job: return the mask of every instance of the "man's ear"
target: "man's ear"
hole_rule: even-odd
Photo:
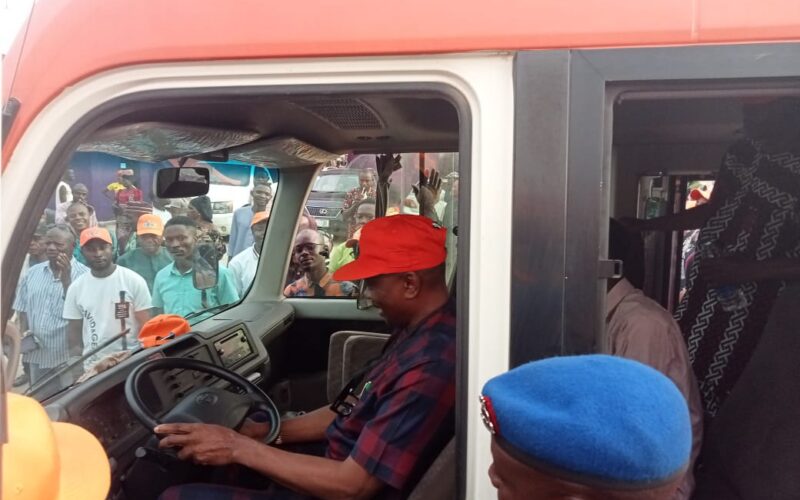
[[[420,293],[421,289],[421,280],[420,275],[416,272],[408,272],[403,274],[404,298],[409,299],[413,299],[417,297]]]

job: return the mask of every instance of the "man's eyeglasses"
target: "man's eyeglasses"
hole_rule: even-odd
[[[374,307],[372,300],[367,297],[365,292],[367,287],[366,284],[366,280],[359,280],[358,285],[357,300],[356,304],[358,310],[366,310]],[[354,259],[358,259],[360,251],[359,245],[359,241],[355,239],[352,243],[348,243],[351,247]]]
[[[367,287],[366,284],[366,280],[362,280],[358,282],[358,289],[357,300],[356,305],[358,310],[366,310],[375,307],[371,299],[367,297],[365,292]]]

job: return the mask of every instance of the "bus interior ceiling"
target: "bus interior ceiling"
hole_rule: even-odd
[[[614,163],[612,169],[613,198],[611,208],[612,216],[637,216],[639,178],[648,175],[682,175],[695,176],[712,175],[716,172],[725,151],[733,142],[742,137],[741,100],[736,98],[703,98],[699,99],[637,100],[623,100],[614,107],[613,136]]]
[[[759,82],[755,81],[682,83],[644,87],[640,85],[622,85],[614,89],[611,182],[610,213],[612,217],[637,216],[638,180],[645,175],[662,175],[706,177],[716,174],[723,156],[728,147],[743,136],[743,105],[749,101],[767,98],[800,97],[800,81],[782,79]]]
[[[338,153],[348,152],[379,153],[406,151],[457,151],[459,119],[457,109],[438,93],[419,91],[413,94],[400,92],[385,93],[367,92],[338,94],[328,91],[323,94],[240,94],[228,96],[178,97],[142,102],[135,110],[109,123],[106,127],[139,123],[156,122],[254,132],[261,138],[282,137],[294,137],[327,151]]]

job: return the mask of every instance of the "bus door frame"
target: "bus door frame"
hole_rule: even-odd
[[[515,111],[511,302],[509,358],[510,367],[547,356],[602,352],[604,336],[605,279],[600,276],[600,259],[606,259],[612,153],[613,104],[618,91],[614,85],[637,83],[643,87],[685,82],[724,85],[744,79],[800,78],[800,43],[785,43],[584,50],[525,51],[516,53],[514,67]]]

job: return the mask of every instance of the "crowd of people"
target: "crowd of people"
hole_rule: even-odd
[[[209,308],[237,302],[249,289],[254,279],[269,218],[273,192],[268,177],[256,178],[249,203],[234,210],[228,244],[213,221],[212,203],[208,196],[163,200],[152,196],[152,202],[145,201],[142,190],[136,186],[135,171],[126,167],[117,171],[117,179],[101,193],[111,201],[114,221],[100,223],[85,184],[76,182],[75,172],[69,170],[56,188],[55,212],[45,214],[31,242],[14,306],[25,340],[23,358],[24,373],[16,382],[36,384],[45,376],[86,356],[77,366],[88,369],[105,356],[136,347],[139,329],[151,317],[162,313],[188,316]],[[291,254],[284,292],[286,297],[355,297],[359,290],[354,282],[334,280],[333,273],[355,260],[361,228],[376,217],[377,181],[381,179],[375,163],[361,170],[359,187],[346,194],[340,222],[347,232],[341,236],[321,231],[307,210],[301,215]],[[441,184],[418,187],[413,194],[415,211],[427,198],[436,197],[431,207],[441,198]],[[211,274],[197,271],[206,264],[198,256],[201,245],[213,247],[216,257]],[[80,373],[78,368],[56,380],[63,385]],[[397,202],[386,211],[388,216],[404,212]],[[388,172],[393,173],[400,164],[397,156]]]
[[[237,302],[252,282],[269,215],[269,203],[272,197],[271,186],[262,177],[252,190],[253,203],[240,208],[233,228],[237,244],[249,245],[249,253],[227,246],[212,218],[211,200],[206,196],[165,200],[153,197],[152,203],[144,201],[142,190],[135,185],[133,170],[125,168],[117,171],[117,180],[106,187],[103,193],[112,203],[113,221],[100,223],[95,209],[89,202],[89,191],[85,184],[75,182],[75,173],[70,169],[58,185],[55,196],[55,210],[46,210],[30,243],[13,306],[23,336],[22,349],[23,372],[14,385],[35,385],[73,363],[77,367],[60,374],[49,382],[51,391],[72,384],[84,369],[88,370],[105,356],[138,347],[137,335],[142,325],[153,316],[161,313],[185,316],[213,306]],[[198,288],[192,269],[197,266],[198,247],[209,244],[214,250],[217,269],[212,271],[211,286]],[[227,253],[229,269],[224,264]]]

